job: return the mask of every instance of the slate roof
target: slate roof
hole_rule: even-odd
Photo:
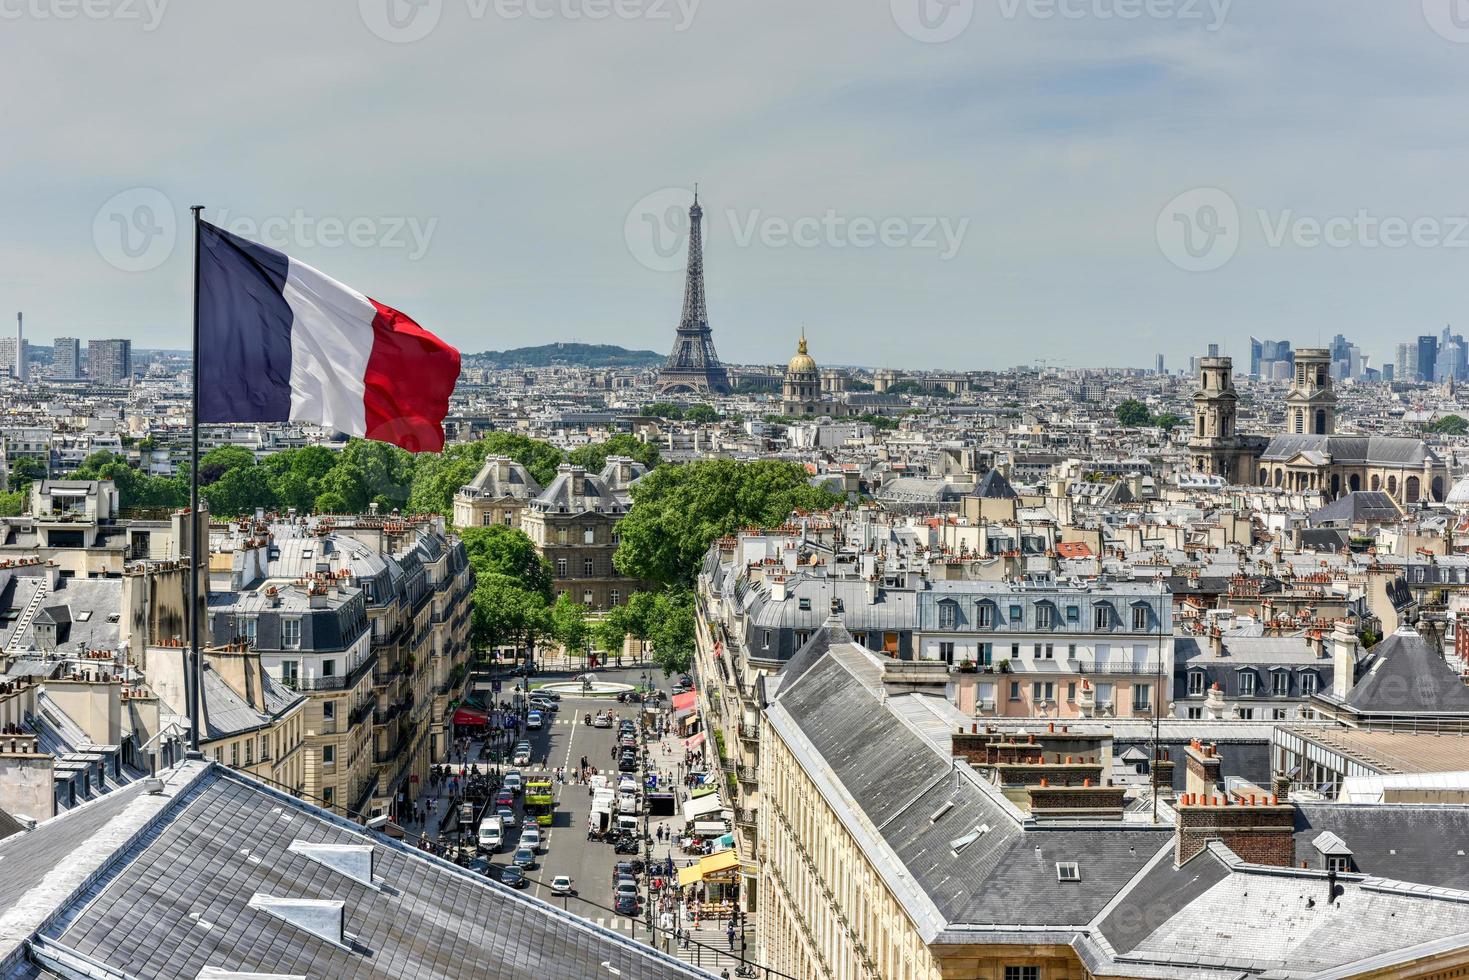
[[[1421,467],[1426,459],[1438,464],[1439,458],[1422,440],[1402,437],[1343,435],[1279,435],[1272,438],[1260,456],[1260,462],[1285,462],[1302,453],[1328,454],[1334,464]]]
[[[1469,713],[1469,691],[1440,654],[1414,630],[1401,628],[1372,649],[1372,661],[1365,673],[1348,693],[1344,704],[1359,714],[1426,714]]]
[[[1361,523],[1394,523],[1402,517],[1402,513],[1389,495],[1381,491],[1356,491],[1347,493],[1310,514],[1311,523],[1317,525],[1336,523],[1356,524]]]
[[[979,482],[974,491],[973,496],[990,499],[1014,499],[1018,496],[1010,483],[998,469],[990,469]]]
[[[1319,855],[1311,843],[1325,831],[1340,837],[1352,851],[1353,871],[1391,879],[1469,891],[1469,857],[1464,853],[1469,847],[1469,807],[1404,804],[1350,804],[1298,802],[1296,812],[1295,836],[1296,863],[1306,860],[1313,867],[1321,867]]]
[[[323,977],[384,978],[490,977],[519,978],[622,976],[644,978],[709,977],[703,972],[572,915],[407,846],[386,839],[216,765],[206,765],[188,788],[168,800],[128,793],[51,821],[21,839],[0,842],[8,879],[17,886],[0,893],[0,910],[22,903],[41,934],[114,970],[140,977],[195,977],[205,968]],[[94,878],[69,895],[35,886],[93,832],[133,805],[158,808],[134,837],[107,851]],[[345,949],[248,905],[252,895],[344,902]],[[294,842],[372,845],[379,889],[371,888],[287,849]],[[0,978],[40,977],[35,964],[0,958]],[[38,921],[37,914],[61,913]]]

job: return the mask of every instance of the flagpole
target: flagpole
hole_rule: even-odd
[[[199,457],[200,325],[199,321],[200,299],[200,229],[202,206],[191,206],[195,231],[194,268],[192,381],[190,495],[189,526],[189,622],[190,638],[189,664],[185,676],[191,676],[189,713],[190,723],[190,756],[201,758],[200,736],[203,668],[200,643],[199,576]]]

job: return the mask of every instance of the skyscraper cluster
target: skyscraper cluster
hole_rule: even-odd
[[[1276,341],[1266,340],[1250,337],[1250,377],[1263,380],[1288,380],[1292,375],[1294,367],[1294,356],[1290,341],[1286,340]]]
[[[1399,343],[1395,348],[1396,379],[1405,382],[1439,383],[1450,380],[1459,381],[1469,378],[1469,346],[1462,335],[1454,333],[1447,325],[1439,336],[1421,335],[1413,341]]]

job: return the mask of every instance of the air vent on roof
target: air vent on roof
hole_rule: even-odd
[[[1075,862],[1059,862],[1055,864],[1058,881],[1064,882],[1081,881],[1079,865]]]
[[[955,803],[952,799],[943,804],[930,816],[929,821],[931,824],[936,822],[954,807]]]
[[[373,881],[374,848],[370,845],[338,845],[295,840],[287,847],[288,851],[308,858],[351,879],[374,889],[378,887]]]
[[[976,825],[973,830],[966,834],[949,842],[952,853],[956,855],[989,831],[990,827],[986,824]]]
[[[306,975],[243,972],[217,967],[206,966],[196,975],[196,980],[307,980]]]
[[[256,892],[248,902],[249,907],[265,912],[298,928],[341,948],[351,948],[346,945],[344,929],[344,901],[334,901],[275,897]]]

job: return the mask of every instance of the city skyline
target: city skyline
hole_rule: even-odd
[[[1469,64],[1469,50],[1420,9],[1314,3],[1268,10],[1222,5],[1223,20],[1040,16],[1026,4],[977,7],[952,39],[928,44],[889,5],[743,9],[658,4],[669,19],[514,18],[436,3],[437,26],[420,40],[383,39],[363,17],[372,3],[332,11],[265,4],[257,14],[168,7],[157,22],[19,19],[8,34],[66,44],[83,69],[57,78],[44,43],[12,45],[15,76],[42,79],[11,112],[10,194],[1,301],[28,312],[34,336],[131,337],[141,346],[162,347],[189,322],[189,204],[207,204],[206,216],[284,247],[344,281],[373,281],[465,352],[512,347],[525,335],[665,349],[678,312],[677,223],[659,224],[698,180],[705,196],[710,322],[730,363],[773,361],[802,324],[828,358],[913,368],[958,362],[977,367],[1022,363],[1058,348],[1076,365],[1148,365],[1157,351],[1178,365],[1192,353],[1183,335],[1210,337],[1239,358],[1250,334],[1325,341],[1340,331],[1383,360],[1399,340],[1460,320],[1454,285],[1461,231],[1453,198],[1453,140],[1437,126]],[[161,81],[153,60],[200,77],[249,70],[223,102]],[[1395,222],[1438,223],[1406,246],[1377,247]],[[1234,248],[1212,246],[1206,221],[1236,209]],[[78,95],[103,79],[127,115]],[[151,228],[173,241],[160,262],[138,236]],[[537,68],[570,50],[579,66],[547,78]],[[1350,236],[1345,248],[1312,239],[1313,226]],[[385,138],[408,153],[366,152]],[[834,73],[812,45],[850,66]],[[1279,159],[1303,160],[1309,183]],[[435,74],[398,70],[427,60]],[[286,116],[312,125],[264,126]],[[126,229],[137,255],[118,250]]]

